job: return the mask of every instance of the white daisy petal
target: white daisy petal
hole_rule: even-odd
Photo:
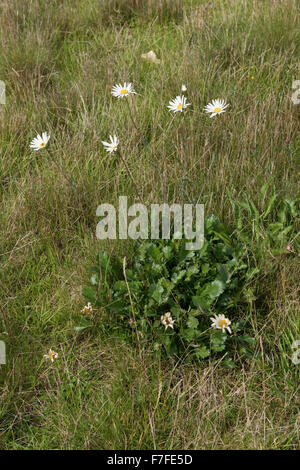
[[[106,151],[111,152],[116,151],[118,147],[119,141],[116,135],[112,136],[110,134],[109,139],[110,137],[110,142],[102,141],[102,143],[104,146]]]
[[[226,108],[230,105],[228,104],[226,104],[225,100],[215,99],[217,100],[211,100],[213,101],[204,107],[204,111],[207,113],[211,113],[210,118],[211,118],[217,115],[218,114],[224,113]]]
[[[227,317],[226,319],[224,314],[219,314],[221,315],[215,315],[215,317],[211,317],[212,324],[211,326],[212,328],[221,329],[224,334],[225,330],[227,330],[231,335],[231,330],[229,326],[231,323],[231,322]]]
[[[44,355],[44,356],[46,359],[52,361],[50,362],[54,362],[54,358],[58,358],[58,353],[57,353],[50,348],[49,352],[47,352],[49,353]]]
[[[132,83],[128,83],[124,82],[124,84],[118,84],[113,86],[111,91],[112,95],[118,98],[122,98],[131,94],[136,94],[136,93],[133,88]]]
[[[168,106],[167,107],[175,113],[179,111],[181,112],[190,105],[190,103],[186,103],[186,99],[184,95],[180,96],[177,96],[174,100],[170,101]]]
[[[37,151],[46,146],[51,136],[46,134],[48,133],[44,132],[43,131],[42,136],[39,134],[38,133],[37,137],[32,140],[30,144],[30,147]]]

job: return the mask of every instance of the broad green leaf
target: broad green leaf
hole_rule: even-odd
[[[222,362],[222,365],[226,367],[227,368],[231,369],[235,369],[237,367],[232,358],[227,356],[227,357],[224,358]]]
[[[297,202],[290,199],[291,198],[286,198],[284,201],[288,206],[291,212],[292,217],[295,218],[299,217],[299,209],[297,209],[296,203]]]
[[[212,282],[209,286],[206,287],[205,292],[212,300],[214,300],[218,297],[224,292],[225,288],[225,283],[220,280],[216,279],[216,280]]]
[[[211,335],[211,346],[212,350],[216,352],[220,352],[224,350],[225,348],[225,343],[227,339],[227,335],[220,330],[216,331],[214,331]]]
[[[196,330],[192,328],[188,328],[190,329],[185,329],[182,331],[182,335],[185,340],[189,342],[193,340],[195,336],[195,332]]]
[[[190,316],[189,315],[187,322],[188,329],[189,328],[194,329],[198,327],[199,323],[198,319],[196,317]]]
[[[208,348],[204,345],[203,346],[195,348],[194,355],[199,358],[203,359],[209,356],[210,354],[210,352]]]
[[[266,205],[266,208],[262,216],[264,219],[269,215],[273,208],[277,199],[277,195],[278,194],[274,193],[269,200]]]
[[[194,306],[198,308],[205,313],[209,313],[210,308],[212,301],[206,297],[204,296],[193,296],[192,299]]]
[[[182,270],[178,272],[174,272],[171,278],[171,280],[173,283],[177,283],[178,282],[185,276],[186,272],[186,270]]]
[[[241,336],[238,337],[240,341],[245,342],[249,344],[254,345],[256,344],[256,339],[252,337],[248,334],[243,334],[245,335]]]
[[[263,202],[266,196],[267,191],[272,180],[271,179],[268,181],[261,187],[260,192],[262,196]]]
[[[159,263],[162,257],[162,254],[159,249],[156,245],[152,244],[149,249],[148,252],[148,253],[153,260],[158,263]]]
[[[74,331],[77,332],[78,332],[82,331],[86,329],[91,325],[86,325],[88,326],[78,326],[74,327]]]
[[[152,286],[151,295],[154,300],[159,304],[162,302],[162,295],[164,291],[164,288],[160,285],[155,285],[157,286]]]

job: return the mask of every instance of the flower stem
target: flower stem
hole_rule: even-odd
[[[149,147],[148,143],[146,139],[143,135],[140,129],[137,125],[133,117],[132,111],[129,104],[128,100],[126,100],[127,105],[129,110],[129,114],[132,122],[135,128],[142,137],[143,139],[143,144],[145,151],[146,155],[148,154],[153,164],[157,170],[160,176],[164,202],[166,202],[166,193],[164,173],[161,169],[159,165],[153,155]]]
[[[47,148],[47,150],[46,148],[48,154],[58,170],[63,176],[70,185],[77,190],[78,190],[78,188],[72,180],[67,177],[63,171],[62,167],[58,164],[52,152]]]
[[[141,202],[143,203],[143,200],[140,194],[134,179],[132,174],[130,170],[124,157],[123,156],[121,151],[119,149],[120,156],[125,166],[127,172],[134,186],[138,196]]]
[[[210,162],[210,163],[207,173],[205,181],[202,187],[202,189],[198,197],[196,204],[197,205],[202,195],[206,185],[207,180],[207,176],[208,176],[212,167],[215,157],[215,153],[214,151]]]

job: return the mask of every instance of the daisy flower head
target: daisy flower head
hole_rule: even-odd
[[[112,92],[111,90],[112,95],[118,98],[122,98],[131,94],[136,94],[136,93],[133,88],[132,83],[128,83],[124,82],[124,85],[120,84],[118,84],[112,87]]]
[[[174,324],[175,320],[172,319],[171,314],[172,313],[168,312],[166,314],[161,316],[161,321],[164,326],[165,326],[165,330],[169,327],[173,329],[174,329]]]
[[[183,92],[187,91],[187,88],[185,84],[182,84],[181,91],[182,89],[182,93]]]
[[[173,100],[169,102],[169,104],[168,108],[174,112],[175,113],[179,111],[181,112],[186,108],[190,105],[190,103],[186,103],[186,99],[184,95],[180,96],[178,96]]]
[[[214,117],[214,116],[222,113],[226,111],[225,110],[229,105],[230,104],[226,104],[225,100],[215,99],[217,100],[214,100],[210,103],[204,108],[205,112],[210,113],[211,113],[210,118]]]
[[[102,143],[104,146],[106,151],[111,152],[112,152],[116,151],[118,147],[119,141],[116,135],[113,136],[113,138],[110,134],[110,143],[105,141],[102,141]]]
[[[215,315],[215,317],[211,317],[212,324],[211,326],[212,328],[221,329],[222,329],[223,334],[225,332],[225,328],[231,335],[231,330],[229,326],[231,323],[231,322],[227,317],[226,319],[224,314],[219,314],[221,315]]]
[[[92,313],[93,309],[91,304],[89,301],[88,304],[85,306],[84,307],[81,311],[81,313],[85,314],[89,314]]]
[[[46,146],[50,138],[50,135],[46,135],[48,134],[45,132],[43,132],[41,137],[38,133],[37,137],[32,140],[30,146],[32,148],[36,151],[37,151]]]
[[[52,361],[50,362],[54,362],[54,359],[58,358],[58,353],[57,353],[50,348],[48,353],[43,356],[46,358],[46,359]]]

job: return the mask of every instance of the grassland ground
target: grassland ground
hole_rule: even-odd
[[[299,255],[291,252],[274,257],[265,253],[259,262],[260,274],[255,283],[257,300],[239,314],[251,319],[257,343],[257,355],[229,371],[210,359],[195,364],[178,359],[157,360],[150,345],[139,352],[117,335],[111,337],[105,333],[104,313],[99,311],[98,331],[74,333],[74,317],[84,305],[81,290],[89,277],[88,269],[101,247],[130,258],[134,255],[131,241],[100,242],[95,238],[97,206],[103,202],[117,204],[119,195],[127,195],[131,202],[137,202],[136,184],[146,204],[163,201],[164,191],[169,203],[181,200],[183,177],[186,171],[186,194],[194,202],[201,192],[206,214],[214,213],[233,228],[236,218],[228,197],[242,199],[246,193],[259,208],[261,187],[268,179],[282,197],[299,198],[299,129],[300,107],[291,101],[293,80],[300,80],[300,6],[297,0],[185,0],[67,0],[40,1],[4,0],[0,1],[0,78],[6,85],[6,105],[0,105],[0,288],[0,339],[7,344],[7,364],[0,366],[0,448],[7,449],[299,449],[299,366],[292,363],[292,342],[300,338],[299,308]],[[131,111],[158,163],[158,168],[145,156],[140,134],[133,125],[126,102],[111,97],[111,86],[124,81],[133,82],[138,94],[130,101]],[[179,93],[185,83],[190,106],[183,120],[169,113],[167,103]],[[125,158],[135,183],[129,178],[122,160],[104,150],[102,143],[111,134],[118,134]],[[225,98],[231,107],[223,114],[211,120],[202,110],[207,103],[215,98]],[[52,157],[46,149],[34,153],[29,147],[30,140],[43,130],[49,132]],[[140,55],[154,49],[161,63],[146,62]],[[51,346],[60,356],[53,364],[42,359]]]

